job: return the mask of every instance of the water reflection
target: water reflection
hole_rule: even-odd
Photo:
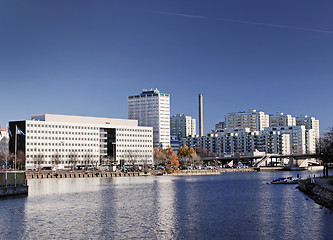
[[[311,200],[305,200],[305,195],[297,190],[294,185],[273,185],[265,183],[277,177],[289,176],[290,173],[274,172],[276,173],[239,173],[223,174],[219,176],[181,176],[110,178],[72,179],[55,179],[29,180],[30,189],[28,198],[0,200],[0,239],[133,239],[269,239],[330,239],[333,233],[333,215],[327,210],[322,208]]]
[[[24,214],[27,197],[17,197],[13,198],[8,198],[0,199],[0,239],[19,239],[23,238],[25,230],[25,224],[27,223],[24,217]]]
[[[158,218],[157,225],[157,239],[176,239],[178,234],[176,230],[177,224],[177,216],[175,211],[176,209],[175,188],[174,177],[166,177],[164,178],[158,178],[157,183],[157,214]]]

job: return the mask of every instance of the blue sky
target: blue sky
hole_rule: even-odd
[[[9,120],[29,119],[32,114],[48,113],[123,118],[127,118],[127,96],[139,94],[143,88],[158,88],[163,92],[171,94],[171,114],[183,113],[198,118],[198,94],[202,93],[204,97],[204,124],[206,133],[229,112],[243,111],[252,108],[269,113],[282,112],[294,115],[306,114],[320,119],[321,132],[333,125],[332,105],[333,101],[333,1],[285,0],[230,0],[226,1],[180,0],[121,0],[93,1],[79,0],[30,1],[0,0],[0,59],[1,103],[0,125],[5,126]]]

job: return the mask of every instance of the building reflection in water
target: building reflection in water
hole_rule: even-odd
[[[176,192],[174,178],[172,177],[164,177],[157,180],[157,219],[158,217],[157,224],[157,239],[176,239],[178,234],[176,230],[177,226],[177,222],[176,205]]]

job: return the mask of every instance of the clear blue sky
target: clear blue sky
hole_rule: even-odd
[[[229,112],[243,111],[252,108],[270,113],[282,112],[294,115],[306,114],[320,119],[321,132],[333,125],[333,13],[333,0],[292,0],[228,0],[224,1],[190,0],[105,0],[72,0],[34,1],[0,0],[0,57],[1,103],[0,124],[4,127],[9,120],[29,119],[32,114],[50,113],[123,118],[127,118],[127,96],[140,93],[142,88],[158,88],[163,92],[171,94],[171,114],[183,113],[198,118],[198,93],[204,94],[204,124],[206,133]]]

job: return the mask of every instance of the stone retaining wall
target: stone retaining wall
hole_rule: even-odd
[[[57,178],[83,178],[104,177],[125,177],[136,176],[140,176],[140,172],[130,172],[126,173],[120,172],[63,172],[57,173],[51,172],[53,173],[26,173],[26,178],[29,179],[36,179]]]
[[[313,179],[306,179],[308,180],[301,181],[298,186],[297,188],[308,195],[317,203],[328,208],[328,209],[333,210],[333,192],[315,183]]]
[[[11,186],[7,186],[9,187],[1,187],[0,190],[0,197],[5,197],[19,195],[27,195],[28,193],[28,186],[15,186],[17,187]]]

